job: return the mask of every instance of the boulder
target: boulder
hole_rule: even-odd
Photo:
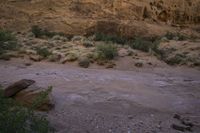
[[[51,89],[47,89],[40,87],[39,87],[35,84],[34,84],[30,86],[26,89],[21,91],[14,96],[14,99],[18,102],[25,106],[29,107],[33,107],[34,105],[38,105],[33,108],[40,111],[47,111],[51,110],[54,106],[53,98],[52,97],[51,93]],[[41,99],[42,97],[42,101]]]
[[[27,79],[23,79],[21,80],[16,82],[12,84],[6,88],[5,87],[4,96],[7,97],[11,97],[18,93],[20,91],[24,89],[25,89],[31,85],[35,83],[35,82],[36,81]]]

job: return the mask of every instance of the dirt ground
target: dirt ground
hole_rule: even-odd
[[[35,62],[30,66],[26,66],[26,60],[17,59],[13,59],[10,61],[0,61],[0,84],[5,86],[13,82],[24,78],[28,79],[32,79],[36,81],[38,85],[46,87],[52,85],[53,87],[53,95],[55,102],[55,108],[51,111],[47,113],[49,119],[52,125],[55,129],[57,133],[177,133],[184,129],[184,132],[192,132],[196,133],[200,132],[200,71],[191,68],[181,67],[165,67],[143,68],[138,68],[131,71],[107,69],[84,69],[72,66],[53,63],[41,62]]]

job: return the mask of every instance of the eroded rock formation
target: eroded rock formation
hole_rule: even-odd
[[[154,25],[159,25],[162,21],[162,24],[177,25],[200,24],[200,0],[97,0],[38,0],[19,0],[21,1],[13,0],[1,0],[0,5],[0,26],[3,27],[20,30],[29,28],[33,25],[39,25],[51,30],[55,30],[64,32],[67,34],[91,34],[95,32],[115,33],[121,36],[125,36],[130,37],[136,34],[151,34],[149,33],[159,34],[166,30],[161,26],[163,28],[158,28]]]

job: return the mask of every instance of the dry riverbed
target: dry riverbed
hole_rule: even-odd
[[[55,128],[57,133],[140,133],[177,133],[182,131],[187,132],[192,132],[196,133],[200,132],[200,71],[195,69],[182,67],[148,68],[141,68],[131,71],[100,69],[85,69],[67,65],[43,62],[36,62],[31,65],[27,65],[27,60],[18,59],[14,59],[9,61],[0,61],[0,84],[4,86],[21,79],[32,79],[36,81],[38,85],[46,87],[52,85],[53,87],[53,95],[55,102],[55,107],[52,111],[48,112],[48,117],[51,123]]]

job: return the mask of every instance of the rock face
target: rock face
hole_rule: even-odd
[[[38,85],[32,84],[34,85],[29,86],[27,89],[23,90],[16,94],[16,96],[14,98],[15,100],[24,105],[28,107],[32,107],[33,105],[34,103],[35,105],[36,100],[40,100],[37,98],[41,97],[42,93],[45,93],[45,91],[48,91],[44,88],[36,86]],[[39,103],[39,105],[37,105],[36,109],[42,111],[47,111],[51,110],[54,106],[54,104],[53,99],[51,94],[47,94],[49,95],[47,96],[46,97],[43,101],[37,101],[42,103]]]
[[[39,87],[36,85],[34,80],[25,79],[18,81],[12,84],[5,89],[4,94],[5,97],[12,97],[18,102],[28,107],[35,107],[33,108],[42,111],[48,111],[54,107],[54,104],[53,99],[51,95],[51,87],[50,89],[46,89],[41,87]]]
[[[26,79],[23,79],[19,81],[14,83],[6,88],[4,92],[4,96],[6,97],[10,97],[13,96],[20,91],[27,88],[29,86],[35,83],[35,81]]]
[[[4,27],[17,30],[30,28],[33,25],[38,25],[47,29],[52,30],[61,31],[67,34],[80,35],[88,35],[92,34],[96,32],[103,32],[109,34],[116,34],[122,36],[131,37],[136,34],[149,34],[153,32],[155,34],[159,34],[165,31],[161,25],[161,29],[157,28],[159,22],[163,22],[169,25],[173,25],[200,24],[200,0],[97,0],[52,0],[34,0],[20,1],[14,0],[10,1],[6,0],[1,0],[0,5],[0,27]],[[149,31],[148,33],[145,31]]]

